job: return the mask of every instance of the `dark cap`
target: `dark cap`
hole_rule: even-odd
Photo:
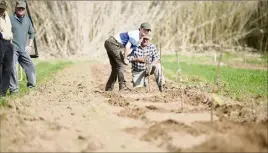
[[[16,2],[16,6],[18,9],[18,7],[22,8],[26,8],[26,4],[25,1],[20,0]]]
[[[2,9],[6,9],[7,8],[7,4],[5,0],[1,0],[0,3],[0,8]]]
[[[149,23],[145,22],[143,22],[140,26],[140,28],[146,29],[151,31],[151,27]]]

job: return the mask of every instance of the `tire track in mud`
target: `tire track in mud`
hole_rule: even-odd
[[[256,109],[249,106],[236,103],[227,103],[221,106],[216,104],[214,110],[217,117],[214,117],[214,122],[210,123],[210,109],[211,105],[214,101],[212,96],[205,92],[201,92],[197,87],[181,89],[180,87],[174,87],[174,82],[167,82],[166,90],[165,93],[160,94],[154,85],[152,80],[150,87],[153,87],[149,93],[146,89],[138,89],[129,91],[118,92],[118,88],[111,92],[100,92],[101,95],[106,97],[111,105],[123,107],[123,110],[118,113],[118,116],[130,118],[143,121],[147,124],[141,127],[130,127],[125,129],[126,132],[134,135],[140,137],[140,140],[149,142],[161,148],[165,148],[169,151],[240,151],[267,151],[268,142],[267,125],[268,125],[265,107],[258,105]],[[104,73],[94,73],[101,83],[98,87],[100,90],[104,89],[105,80],[101,79],[101,76],[108,76],[108,73],[104,71]],[[93,73],[101,69],[108,69],[103,66],[96,65],[93,69]],[[183,111],[181,108],[181,93],[184,92],[184,98]],[[263,111],[256,113],[258,107],[264,108]],[[127,73],[127,80],[131,80],[131,74]],[[236,139],[236,143],[229,140]],[[128,81],[128,87],[132,86]],[[246,148],[245,144],[249,144]]]

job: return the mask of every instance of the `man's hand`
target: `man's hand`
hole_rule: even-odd
[[[145,63],[146,62],[146,58],[144,57],[138,57],[137,60],[139,62]]]
[[[126,65],[128,65],[129,61],[128,63],[127,57],[131,52],[131,44],[132,43],[128,42],[125,47],[124,52],[123,59],[123,63]]]
[[[128,58],[124,58],[123,61],[123,62],[126,66],[127,64],[128,66],[129,60],[126,59]]]
[[[26,48],[25,46],[25,51],[29,53],[31,53],[32,47],[31,46],[27,46]]]

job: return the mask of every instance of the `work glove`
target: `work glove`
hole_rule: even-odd
[[[32,47],[31,46],[27,46],[26,48],[25,46],[25,51],[29,53],[31,53],[32,49]]]

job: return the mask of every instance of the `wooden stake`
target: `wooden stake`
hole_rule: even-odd
[[[183,82],[182,81],[181,76],[181,70],[179,64],[178,54],[177,51],[175,51],[176,53],[177,67],[177,71],[178,69],[177,74],[177,78],[179,83]],[[184,88],[183,90],[181,85],[180,83],[181,90],[180,88],[181,92],[181,105],[180,105],[182,112],[183,110],[184,96]]]
[[[215,77],[214,84],[212,89],[212,93],[216,93],[218,90],[218,82],[219,72],[220,64],[222,59],[222,55],[223,49],[220,49],[220,56],[217,64]],[[213,123],[213,114],[214,104],[212,100],[211,109],[211,123]],[[217,58],[216,56],[215,59]]]

